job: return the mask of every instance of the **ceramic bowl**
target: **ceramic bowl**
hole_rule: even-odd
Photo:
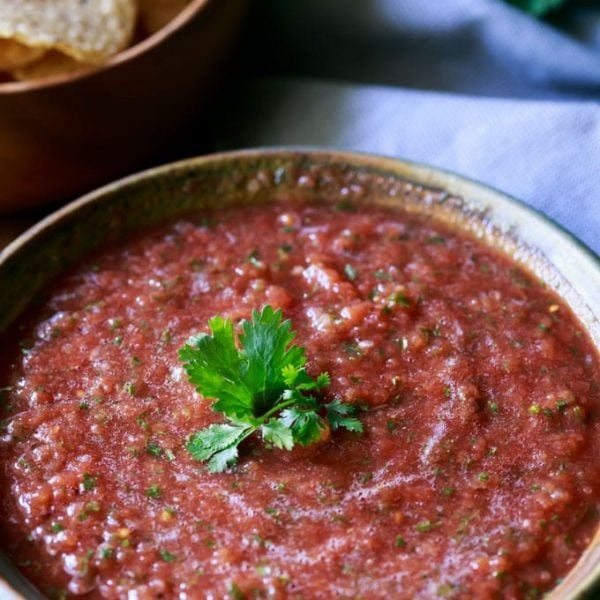
[[[558,292],[569,305],[587,330],[596,348],[600,348],[600,263],[597,257],[555,224],[508,196],[462,177],[425,166],[394,159],[331,151],[258,150],[220,154],[188,160],[147,171],[127,178],[85,196],[48,217],[17,239],[0,254],[0,334],[12,323],[49,281],[94,249],[138,230],[197,209],[241,203],[254,203],[296,195],[321,197],[331,202],[350,198],[359,203],[375,203],[431,215],[452,227],[471,232],[484,242],[507,253]],[[578,599],[600,593],[596,585],[600,578],[600,535],[596,535],[594,541],[562,583],[546,598],[554,600]],[[38,598],[35,592],[7,562],[0,560],[0,597],[5,598]]]
[[[31,81],[0,83],[0,211],[68,199],[146,164],[171,142],[193,118],[198,119],[223,78],[225,60],[238,32],[246,0],[191,0],[190,4],[170,23],[158,32],[117,55],[100,68]]]

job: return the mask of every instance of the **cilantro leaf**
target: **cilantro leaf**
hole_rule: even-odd
[[[295,407],[292,407],[281,412],[281,422],[291,429],[295,441],[305,446],[320,440],[327,427],[326,423],[320,415],[313,410],[303,410]]]
[[[214,424],[192,435],[185,447],[196,460],[204,461],[209,459],[215,454],[237,444],[244,438],[251,426],[247,425]]]
[[[280,420],[276,419],[271,419],[261,426],[261,432],[264,440],[281,449],[291,450],[294,445],[294,439],[292,431],[289,427]]]
[[[233,466],[237,462],[238,454],[239,454],[237,445],[233,445],[212,455],[208,463],[208,471],[212,473],[217,473],[225,471],[229,467]]]
[[[291,405],[295,405],[299,408],[308,409],[317,411],[322,407],[315,396],[311,395],[305,395],[301,389],[293,388],[291,389],[286,389],[282,397],[286,402],[286,406]]]
[[[299,390],[306,390],[321,389],[328,386],[330,383],[330,377],[328,373],[321,373],[315,381],[306,371],[303,365],[297,365],[288,364],[282,371],[284,381],[287,386],[295,388]]]
[[[204,397],[214,399],[213,410],[222,413],[229,422],[212,425],[193,434],[185,446],[195,460],[208,461],[208,470],[215,473],[224,471],[237,463],[239,444],[259,429],[264,441],[280,449],[291,450],[295,444],[307,445],[322,439],[329,427],[334,431],[340,427],[361,433],[362,425],[354,416],[356,409],[336,399],[324,406],[317,397],[306,392],[317,392],[331,384],[328,373],[321,373],[315,380],[307,372],[305,350],[292,343],[295,337],[291,321],[282,319],[282,312],[266,305],[261,312],[253,311],[250,320],[243,320],[237,346],[232,321],[219,316],[213,317],[208,323],[210,333],[193,336],[178,352],[190,381]]]
[[[197,336],[189,341],[187,345],[179,350],[179,357],[184,363],[190,382],[196,385],[196,389],[205,396],[218,399],[213,408],[231,417],[245,418],[252,415],[252,407],[253,395],[244,380],[245,363],[240,356],[235,344],[233,333],[233,323],[229,320],[218,316],[209,320],[209,327],[212,335]]]
[[[247,360],[246,380],[254,396],[254,411],[263,412],[272,406],[273,402],[279,398],[286,386],[283,375],[283,368],[302,368],[306,362],[304,349],[294,345],[290,345],[295,337],[290,319],[282,322],[282,314],[281,310],[274,311],[271,306],[266,305],[261,313],[253,310],[251,322],[242,321],[242,334],[238,337],[243,350],[243,354]]]
[[[341,427],[353,432],[362,433],[363,431],[363,426],[361,421],[353,416],[356,414],[358,409],[352,405],[342,403],[338,398],[337,398],[325,406],[328,420],[333,431],[335,431]]]
[[[315,384],[315,389],[321,389],[326,387],[330,385],[331,381],[331,378],[329,374],[330,373],[324,372],[317,377]]]

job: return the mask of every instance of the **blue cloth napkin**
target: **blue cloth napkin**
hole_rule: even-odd
[[[367,151],[428,163],[472,177],[524,200],[567,228],[600,254],[600,13],[587,8],[571,13],[562,32],[498,0],[287,0],[262,0],[257,20],[267,24],[268,53],[277,52],[279,65],[268,77],[257,77],[247,83],[227,113],[219,133],[219,145],[224,148],[282,145],[308,145]]]

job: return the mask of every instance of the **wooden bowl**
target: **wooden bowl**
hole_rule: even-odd
[[[465,178],[425,166],[398,160],[341,152],[261,150],[212,155],[180,162],[137,174],[91,193],[48,217],[17,239],[0,254],[0,285],[4,292],[0,297],[0,335],[9,326],[51,280],[94,249],[136,231],[193,210],[234,204],[263,202],[282,196],[298,195],[324,197],[330,202],[350,198],[357,202],[376,203],[434,216],[452,227],[472,232],[484,242],[509,254],[562,296],[586,328],[595,347],[600,349],[600,261],[596,256],[558,226],[512,198]],[[580,599],[600,593],[600,535],[598,531],[591,545],[561,584],[545,597],[552,600]],[[39,598],[37,592],[0,556],[0,597],[8,599]],[[408,181],[415,192],[406,194]],[[327,177],[320,175],[327,166]]]
[[[112,58],[108,63],[97,69],[24,82],[0,83],[0,211],[68,199],[144,164],[169,144],[191,119],[200,115],[222,80],[224,62],[238,32],[246,0],[191,0],[190,4],[165,28]]]

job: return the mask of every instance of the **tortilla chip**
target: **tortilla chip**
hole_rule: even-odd
[[[76,60],[57,51],[48,51],[42,58],[35,62],[20,68],[12,71],[13,78],[20,81],[35,79],[40,79],[77,71],[88,70],[92,67]]]
[[[39,59],[45,53],[45,49],[34,48],[30,48],[16,41],[4,39],[0,39],[0,70],[9,71],[23,67]]]
[[[101,63],[127,46],[131,38],[136,22],[136,0],[0,0],[0,38],[11,39],[33,48],[57,49],[77,60],[92,63]]]
[[[189,4],[189,0],[138,0],[140,24],[145,34],[150,35],[161,29],[167,24]]]

